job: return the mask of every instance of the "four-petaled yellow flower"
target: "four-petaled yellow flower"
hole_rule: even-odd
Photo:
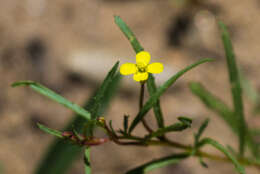
[[[145,51],[142,51],[136,54],[136,64],[132,63],[126,63],[120,66],[120,73],[123,75],[127,75],[134,74],[133,77],[134,80],[139,82],[143,82],[147,80],[149,75],[149,73],[161,73],[163,70],[163,64],[159,63],[156,62],[156,63],[149,64],[150,60],[151,57],[149,53]]]

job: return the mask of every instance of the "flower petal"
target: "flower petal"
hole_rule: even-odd
[[[153,64],[149,64],[147,68],[147,72],[152,73],[161,73],[163,70],[164,69],[163,64],[159,63],[151,63]]]
[[[146,81],[148,78],[148,74],[149,73],[145,72],[140,73],[142,72],[136,72],[138,73],[134,74],[133,78],[134,80],[139,82],[140,81]]]
[[[130,63],[124,63],[126,64],[122,64],[120,68],[120,73],[123,75],[128,75],[136,73],[138,69],[137,70],[136,64]]]
[[[137,53],[136,58],[136,62],[138,67],[142,68],[146,67],[149,63],[151,58],[150,53],[145,51],[140,51],[142,52]]]

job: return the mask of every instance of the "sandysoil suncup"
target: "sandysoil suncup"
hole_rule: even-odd
[[[150,52],[142,51],[136,54],[136,64],[132,63],[126,63],[121,65],[120,69],[120,73],[123,75],[129,75],[133,74],[133,79],[138,82],[144,82],[148,79],[149,73],[156,74],[161,73],[163,70],[163,64],[157,62],[149,64],[151,57],[149,53]]]

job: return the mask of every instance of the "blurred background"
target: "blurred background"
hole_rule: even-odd
[[[202,65],[188,73],[182,78],[162,96],[161,103],[167,125],[176,122],[177,116],[183,115],[191,117],[194,121],[192,128],[183,132],[169,135],[172,139],[185,143],[193,143],[193,133],[207,116],[211,119],[206,135],[218,140],[223,145],[229,144],[237,148],[237,139],[227,126],[213,113],[206,109],[203,104],[188,90],[188,81],[200,81],[211,91],[231,106],[231,98],[224,53],[217,21],[222,20],[229,28],[237,57],[237,61],[240,67],[256,89],[260,89],[260,61],[259,57],[260,43],[259,39],[260,29],[260,0],[238,1],[234,0],[91,0],[10,0],[0,0],[0,137],[0,174],[32,174],[35,170],[53,137],[42,132],[36,126],[36,121],[53,128],[61,130],[72,117],[72,112],[26,88],[10,88],[11,83],[20,80],[33,80],[41,83],[58,92],[70,100],[81,105],[101,83],[107,72],[118,59],[122,62],[135,62],[135,54],[127,40],[114,23],[113,16],[120,15],[132,29],[145,49],[151,53],[153,61],[160,61],[166,66],[165,71],[157,77],[159,84],[163,82],[179,70],[201,58],[210,57],[216,61]],[[150,147],[146,149],[139,147],[123,147],[110,143],[92,148],[92,165],[94,174],[123,173],[130,169],[155,158],[162,157],[174,152],[171,148]],[[114,121],[114,128],[120,128],[125,113],[133,117],[137,113],[139,84],[132,81],[131,77],[124,77],[120,90],[110,105],[106,118]],[[208,161],[209,169],[202,168],[197,159],[190,158],[177,165],[167,167],[150,173],[206,174],[235,173],[232,164]],[[245,111],[250,127],[260,127],[260,117],[254,117],[251,113],[251,104],[249,99],[245,96]],[[75,163],[68,173],[73,174],[83,173],[83,165],[81,156]],[[148,122],[156,128],[155,121],[150,112]],[[253,168],[247,168],[247,174],[260,173]],[[135,133],[144,134],[143,128],[139,126]],[[210,147],[207,151],[219,153]]]

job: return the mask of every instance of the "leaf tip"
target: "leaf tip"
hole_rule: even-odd
[[[23,86],[27,86],[33,84],[37,84],[35,82],[31,81],[18,81],[11,84],[12,87]]]
[[[36,124],[39,129],[42,129],[44,126],[38,122]]]
[[[115,23],[117,23],[121,20],[122,20],[120,16],[116,15],[114,15],[114,19]]]

